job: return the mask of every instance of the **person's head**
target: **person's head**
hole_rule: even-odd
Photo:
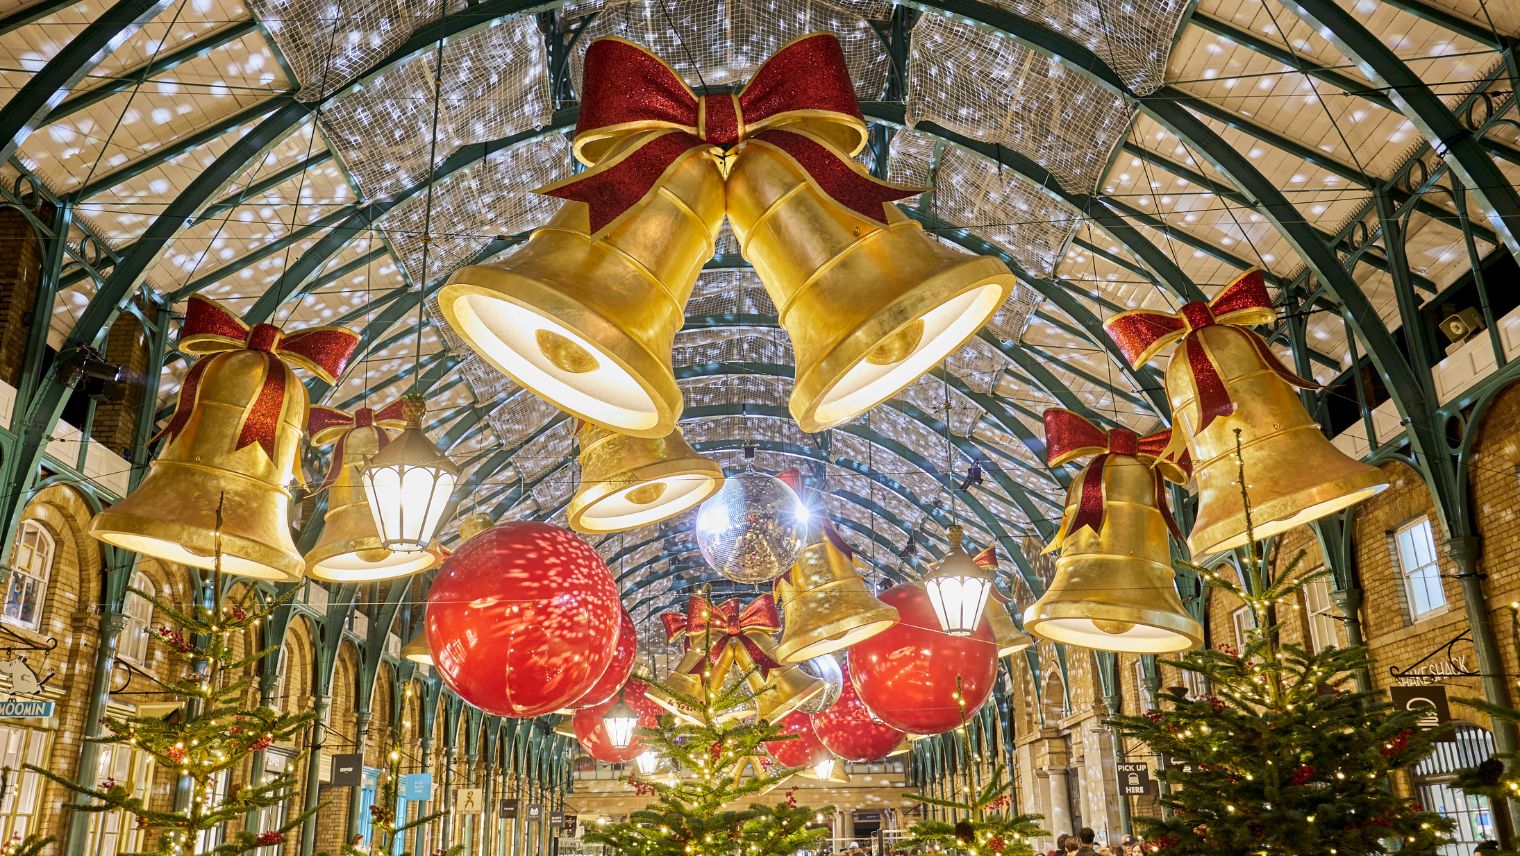
[[[1064,850],[1066,842],[1071,836],[1067,833],[1060,833],[1056,840],[1056,846],[1058,851]]]
[[[1080,844],[1076,836],[1068,836],[1064,845],[1066,853],[1076,853],[1080,848]]]
[[[1498,842],[1493,840],[1486,840],[1480,843],[1474,852],[1476,856],[1480,854],[1496,852],[1500,851],[1500,846]]]
[[[1081,844],[1090,845],[1094,843],[1095,839],[1095,832],[1092,828],[1083,827],[1078,831],[1077,836]]]

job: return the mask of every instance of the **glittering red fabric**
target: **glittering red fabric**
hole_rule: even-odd
[[[257,443],[272,459],[278,430],[284,411],[285,392],[290,371],[274,354],[265,352],[265,376],[253,404],[245,412],[244,419],[234,451]]]
[[[652,53],[616,38],[596,41],[587,51],[577,135],[637,124],[641,133],[651,124],[672,126],[672,132],[649,142],[610,168],[590,170],[582,176],[544,191],[547,195],[588,204],[591,231],[595,234],[643,198],[680,154],[695,146],[731,147],[748,137],[747,129],[769,119],[803,111],[810,114],[802,122],[829,122],[829,113],[853,127],[863,121],[840,44],[831,34],[817,34],[790,44],[765,63],[736,99],[725,93],[696,97],[681,79]],[[761,135],[794,157],[832,197],[876,223],[886,222],[882,204],[914,194],[853,170],[847,154],[800,135],[772,130]]]
[[[1164,481],[1167,477],[1157,466],[1171,440],[1170,428],[1141,438],[1128,429],[1116,428],[1106,433],[1081,416],[1068,410],[1053,407],[1044,413],[1047,461],[1054,466],[1090,455],[1097,455],[1083,471],[1077,483],[1076,510],[1066,532],[1073,533],[1084,527],[1100,532],[1105,516],[1104,469],[1111,456],[1121,455],[1139,458],[1151,467],[1156,503],[1173,534],[1180,539],[1182,535],[1166,501]],[[1184,452],[1180,460],[1167,459],[1182,470],[1184,479],[1191,473],[1190,462]]]

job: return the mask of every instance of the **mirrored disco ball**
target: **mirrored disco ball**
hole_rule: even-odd
[[[696,540],[706,563],[726,578],[743,583],[765,583],[787,572],[803,547],[809,512],[791,488],[775,477],[751,470],[727,478],[719,492],[700,506],[695,525]]]
[[[802,671],[806,674],[823,682],[825,686],[825,690],[803,705],[801,709],[808,714],[822,713],[832,707],[842,694],[843,684],[843,674],[839,663],[832,655],[824,654],[800,664]]]

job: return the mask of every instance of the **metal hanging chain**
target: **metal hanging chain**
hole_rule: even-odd
[[[431,240],[430,228],[434,197],[433,173],[435,169],[441,101],[442,78],[448,7],[448,0],[442,0],[439,20],[439,35],[437,45],[433,85],[434,93],[428,166],[428,174],[421,241],[422,245],[422,270],[418,289],[417,312],[412,389],[414,394],[420,393],[421,375],[420,366],[425,303],[429,282],[429,260]]]

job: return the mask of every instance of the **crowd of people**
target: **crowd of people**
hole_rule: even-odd
[[[1078,856],[1141,856],[1144,852],[1143,843],[1133,835],[1125,835],[1120,841],[1104,844],[1096,842],[1096,834],[1092,828],[1084,827],[1074,833],[1062,833],[1057,837],[1055,849],[1048,852],[1047,856],[1067,856],[1072,853]]]

